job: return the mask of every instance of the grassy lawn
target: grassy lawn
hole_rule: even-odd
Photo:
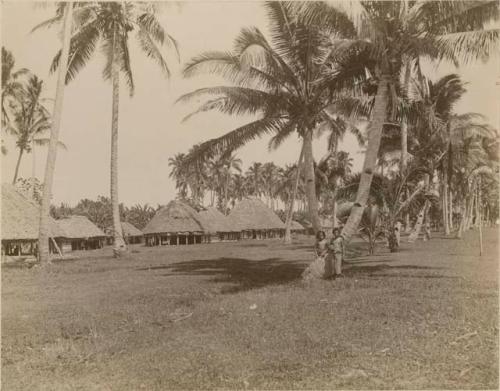
[[[484,229],[485,254],[478,258],[477,231],[469,231],[462,241],[440,238],[411,245],[404,243],[401,253],[391,254],[382,248],[372,257],[364,256],[363,244],[357,243],[348,257],[345,279],[302,284],[298,277],[312,258],[312,238],[300,237],[289,247],[277,241],[245,241],[234,243],[158,248],[134,247],[129,259],[113,260],[110,248],[86,253],[80,260],[57,262],[47,270],[4,267],[2,271],[2,390],[109,390],[222,389],[421,389],[425,388],[498,389],[498,229]]]

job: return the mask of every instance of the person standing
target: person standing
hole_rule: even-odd
[[[400,245],[400,241],[402,226],[402,224],[400,220],[397,220],[394,227],[394,232],[396,237],[397,247],[401,246]]]
[[[341,232],[339,228],[334,228],[332,231],[333,237],[330,242],[329,247],[329,254],[332,259],[333,257],[334,269],[334,278],[343,277],[342,270],[342,264],[345,254],[344,239],[340,233]]]
[[[431,227],[429,222],[426,222],[425,226],[424,237],[424,241],[427,241],[431,239]]]

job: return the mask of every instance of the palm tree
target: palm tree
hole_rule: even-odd
[[[498,2],[443,1],[435,2],[390,1],[361,1],[358,9],[351,7],[355,11],[350,15],[340,8],[342,4],[333,5],[317,2],[297,3],[298,12],[304,14],[308,22],[323,26],[331,25],[333,21],[341,21],[346,27],[357,32],[355,39],[342,41],[336,51],[337,57],[341,51],[368,50],[372,59],[376,64],[374,78],[376,89],[368,130],[368,141],[358,194],[351,213],[342,233],[347,241],[355,233],[367,201],[370,187],[376,164],[384,124],[389,120],[393,123],[396,118],[397,92],[400,87],[397,81],[405,61],[419,63],[422,56],[440,60],[444,58],[457,62],[459,58],[465,62],[479,58],[486,58],[496,45],[499,34],[497,29],[482,30],[488,21],[495,18],[498,13]]]
[[[111,162],[111,201],[113,208],[114,256],[118,257],[127,249],[123,238],[119,212],[118,181],[118,131],[120,84],[120,77],[122,74],[128,86],[130,96],[134,91],[134,81],[129,52],[129,39],[132,32],[136,32],[136,38],[140,47],[147,57],[156,62],[166,76],[170,77],[170,70],[160,50],[160,46],[166,44],[177,50],[176,42],[163,28],[158,21],[155,14],[157,8],[151,3],[115,2],[98,2],[87,4],[76,22],[75,32],[71,38],[70,53],[66,82],[72,80],[76,75],[91,58],[99,41],[105,57],[105,66],[103,72],[104,80],[111,80],[112,88]],[[59,64],[61,56],[60,50],[54,58],[51,69],[55,70]]]
[[[254,162],[247,170],[245,174],[248,180],[249,185],[249,189],[250,195],[257,196],[257,197],[262,194],[262,190],[264,183],[263,184],[262,167],[262,163],[258,162]]]
[[[274,200],[275,196],[276,184],[278,177],[278,167],[272,162],[267,162],[262,167],[262,176],[264,187],[264,192],[267,198],[269,204],[268,206],[273,210],[275,209]]]
[[[205,72],[222,75],[231,85],[226,85],[199,89],[182,96],[178,101],[187,102],[201,98],[211,98],[190,115],[210,110],[218,110],[227,114],[257,114],[257,119],[222,136],[203,143],[197,156],[193,156],[193,161],[203,153],[214,154],[232,151],[259,137],[269,134],[273,135],[269,148],[276,148],[292,134],[298,134],[304,146],[304,162],[309,213],[315,229],[319,229],[318,201],[316,196],[312,145],[313,133],[323,119],[325,106],[333,99],[333,91],[351,85],[350,81],[365,76],[364,66],[356,65],[345,58],[327,66],[335,70],[325,77],[324,63],[331,53],[324,48],[330,44],[329,38],[314,23],[310,23],[296,12],[294,2],[266,2],[265,6],[270,24],[271,38],[270,43],[257,28],[244,28],[236,38],[232,53],[218,52],[208,52],[193,58],[184,68],[184,76],[188,77]],[[329,33],[335,33],[337,38],[354,38],[355,32],[354,27],[339,23]],[[355,58],[359,65],[359,53],[352,53]]]
[[[237,200],[241,201],[243,197],[247,196],[248,194],[247,183],[246,185],[245,177],[241,174],[236,174],[232,176],[231,185],[231,196],[233,199],[233,201]]]
[[[52,187],[56,160],[59,132],[63,106],[65,81],[68,65],[72,24],[73,7],[70,2],[65,5],[61,4],[57,7],[56,18],[63,19],[62,34],[62,46],[60,58],[62,62],[58,72],[55,101],[52,116],[52,125],[50,129],[50,138],[44,177],[43,193],[40,212],[39,233],[39,261],[43,264],[49,263],[49,242],[50,206],[52,195]]]
[[[32,75],[28,80],[21,96],[12,107],[11,115],[9,120],[5,125],[6,131],[16,137],[16,145],[19,150],[19,152],[12,183],[15,184],[17,180],[20,164],[24,153],[34,153],[35,146],[49,145],[50,139],[42,137],[51,127],[50,115],[48,111],[42,103],[42,99],[43,81],[39,79],[36,75]],[[66,147],[60,141],[58,146]]]
[[[2,104],[1,113],[1,122],[4,127],[9,122],[9,114],[10,104],[14,103],[22,99],[23,93],[23,86],[19,78],[30,72],[25,68],[14,71],[15,63],[15,59],[11,52],[6,49],[2,45],[1,54],[2,71],[1,78],[1,106]]]
[[[179,198],[183,199],[187,198],[188,182],[188,174],[185,169],[184,162],[186,154],[181,153],[177,153],[173,158],[169,158],[168,164],[171,168],[169,175],[169,177],[175,180]]]

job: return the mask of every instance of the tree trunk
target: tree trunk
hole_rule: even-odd
[[[14,186],[16,182],[18,177],[18,173],[20,165],[21,160],[24,153],[24,149],[22,147],[19,152],[14,174],[12,183]]]
[[[472,222],[474,207],[475,199],[475,195],[474,192],[470,198],[468,205],[467,215],[465,227],[464,227],[466,231],[469,230]]]
[[[453,215],[453,193],[451,189],[448,184],[449,195],[448,210],[448,218],[449,222],[448,222],[451,232],[454,228]]]
[[[407,212],[405,214],[405,232],[407,233],[411,232],[410,219],[410,214],[411,213]],[[405,191],[406,199],[408,199],[409,195],[409,191],[407,188]]]
[[[445,235],[449,235],[450,233],[450,229],[448,215],[448,187],[447,174],[446,170],[443,170],[442,198],[443,218],[443,223],[445,234]]]
[[[312,143],[312,129],[309,129],[304,136],[303,140],[304,158],[304,165],[306,185],[306,193],[308,206],[308,210],[314,233],[321,229],[318,208],[318,200],[316,194],[314,165]]]
[[[464,202],[463,200],[463,205],[461,209],[461,218],[459,224],[458,230],[456,234],[456,238],[461,238],[464,230],[465,222],[467,211],[467,200],[465,200]]]
[[[300,177],[300,170],[304,154],[304,146],[303,144],[297,164],[297,172],[294,187],[293,194],[291,195],[290,204],[287,215],[285,225],[285,232],[284,241],[287,245],[291,243],[291,225],[293,217],[293,213],[294,205],[298,189],[298,185]]]
[[[113,237],[114,235],[113,251],[115,258],[119,258],[126,250],[126,245],[123,238],[119,209],[118,184],[118,137],[119,115],[119,78],[120,66],[115,55],[117,51],[116,40],[116,31],[115,29],[113,40],[113,52],[114,54],[112,62],[112,118],[111,141],[111,161],[110,166],[111,170],[110,187],[113,221]]]
[[[338,227],[337,220],[337,202],[336,198],[338,190],[337,187],[338,186],[337,183],[334,191],[332,195],[333,199],[332,212],[333,217],[332,222],[332,228],[336,228]]]
[[[52,196],[52,188],[56,161],[58,140],[63,107],[65,83],[69,56],[72,22],[71,24],[73,7],[72,3],[66,3],[64,14],[61,56],[58,75],[55,100],[52,118],[52,123],[48,148],[44,177],[42,201],[40,212],[38,246],[39,244],[38,259],[43,264],[49,263],[49,221],[50,204]]]
[[[427,200],[426,200],[423,207],[422,208],[418,215],[417,220],[415,224],[415,226],[413,230],[410,234],[408,240],[409,243],[413,243],[417,240],[420,233],[421,229],[428,206],[429,201]]]
[[[403,119],[401,125],[401,146],[400,169],[401,176],[406,171],[407,163],[408,152],[407,148],[408,126],[406,119]],[[404,88],[407,96],[410,87],[411,69],[411,65],[409,61],[407,61],[405,66],[404,83]]]
[[[348,219],[342,231],[342,234],[346,243],[350,240],[353,234],[357,231],[369,194],[374,171],[375,168],[382,135],[383,125],[386,119],[386,115],[388,100],[389,76],[383,76],[379,82],[372,111],[370,123],[367,130],[368,140],[364,163],[356,199]]]

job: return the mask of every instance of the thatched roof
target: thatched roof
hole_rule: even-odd
[[[291,230],[304,230],[305,228],[298,222],[294,220],[292,220],[291,225]]]
[[[217,209],[213,207],[209,207],[198,212],[203,222],[203,219],[209,227],[211,231],[216,232],[236,232],[240,231],[238,228],[231,224],[227,216],[226,216]]]
[[[144,234],[165,233],[192,232],[213,232],[204,218],[197,213],[192,207],[180,201],[172,201],[166,206],[160,209],[146,226],[143,230]]]
[[[245,198],[236,205],[231,211],[228,217],[230,222],[237,230],[253,230],[276,229],[284,229],[285,225],[278,216],[259,199],[257,198]]]
[[[143,234],[140,230],[130,223],[128,222],[121,222],[122,229],[124,237],[125,236],[143,236]]]
[[[87,238],[98,237],[104,237],[105,233],[90,221],[87,217],[83,216],[74,215],[63,219],[57,220],[57,222],[64,233],[63,237],[71,239]]]
[[[2,184],[1,226],[2,240],[34,240],[38,239],[39,229],[39,205],[32,200],[22,195],[13,185],[7,184]],[[62,232],[54,219],[50,218],[50,231],[49,235],[52,237],[58,237],[62,236]]]

